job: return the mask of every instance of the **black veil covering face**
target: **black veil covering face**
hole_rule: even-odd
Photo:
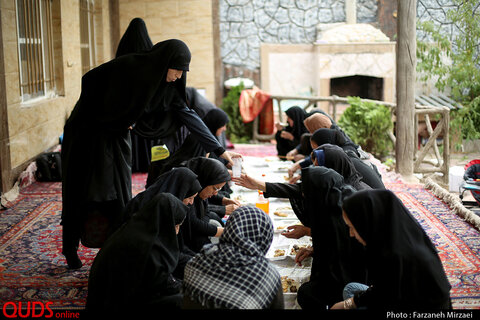
[[[353,281],[360,282],[365,281],[365,264],[363,247],[354,239],[350,237],[348,228],[342,218],[342,203],[344,198],[357,191],[349,185],[345,184],[342,176],[334,170],[323,167],[310,167],[302,169],[302,190],[305,198],[304,211],[310,216],[312,239],[314,254],[310,281],[319,283],[323,290],[316,293],[318,299],[327,305],[331,305],[341,299],[344,286],[348,283]]]
[[[149,51],[144,53],[123,55],[91,70],[82,77],[82,89],[80,97],[65,125],[62,147],[62,192],[63,202],[62,221],[64,236],[64,254],[75,258],[81,231],[87,213],[99,207],[108,214],[116,216],[132,197],[131,170],[131,144],[129,127],[136,123],[142,123],[146,113],[161,113],[168,105],[173,95],[185,96],[185,72],[181,80],[172,84],[166,82],[167,69],[174,66],[187,69],[190,61],[190,50],[181,40],[172,39],[158,43]],[[80,267],[82,262],[77,261],[73,267]],[[106,203],[108,208],[103,208]]]
[[[450,299],[449,292],[451,287],[445,274],[442,263],[433,244],[421,226],[394,193],[389,190],[367,190],[357,192],[346,199],[343,204],[343,209],[354,227],[358,233],[366,243],[366,251],[368,259],[368,285],[372,285],[367,308],[372,308],[394,310],[419,310],[446,309],[450,307]]]
[[[173,195],[164,193],[155,196],[107,240],[97,255],[90,270],[86,310],[93,315],[106,313],[111,314],[146,310],[151,311],[161,307],[172,307],[168,298],[174,296],[178,293],[168,291],[167,281],[178,263],[179,251],[175,226],[183,222],[188,208]]]

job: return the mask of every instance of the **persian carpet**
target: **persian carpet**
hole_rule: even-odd
[[[61,196],[61,182],[36,182],[29,186],[22,188],[19,195],[8,208],[0,211],[0,308],[7,302],[26,302],[31,301],[52,302],[51,309],[61,309],[80,310],[84,308],[87,295],[88,276],[91,265],[98,250],[80,246],[79,255],[84,264],[82,268],[73,271],[66,268],[66,263],[61,251],[61,232],[60,219],[62,207]],[[389,172],[380,164],[376,163],[379,168],[387,188],[395,192],[419,222],[437,247],[447,275],[452,286],[451,295],[454,309],[480,309],[480,233],[450,210],[446,204],[420,185],[405,183],[399,176]],[[271,156],[276,154],[275,145],[235,145],[234,151],[247,156]],[[133,195],[143,190],[147,174],[133,174]]]

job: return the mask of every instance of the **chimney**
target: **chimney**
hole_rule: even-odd
[[[345,3],[346,9],[346,23],[349,24],[356,24],[356,0],[346,0],[346,5]]]

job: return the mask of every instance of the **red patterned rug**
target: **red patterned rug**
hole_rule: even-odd
[[[0,308],[7,304],[40,301],[44,303],[51,302],[50,309],[63,309],[80,310],[84,308],[87,294],[88,273],[92,262],[98,250],[81,247],[79,253],[84,264],[81,269],[74,271],[68,270],[61,252],[61,234],[60,217],[62,205],[61,200],[61,183],[40,183],[36,182],[20,190],[20,195],[8,208],[0,211]],[[380,167],[386,186],[397,194],[424,228],[438,249],[448,277],[452,286],[451,295],[454,309],[480,309],[480,233],[451,211],[445,204],[422,186],[404,183],[398,175],[386,172],[384,167]],[[250,156],[258,156],[262,155],[271,156],[276,154],[274,144],[253,146],[235,145],[233,151]],[[133,194],[143,191],[146,174],[134,174],[133,179]]]

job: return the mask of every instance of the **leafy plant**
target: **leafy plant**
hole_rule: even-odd
[[[434,79],[436,88],[442,92],[449,90],[454,100],[463,104],[464,108],[451,111],[450,136],[454,139],[459,133],[461,138],[469,140],[480,138],[480,102],[478,98],[480,94],[480,55],[478,43],[480,43],[480,10],[477,1],[470,1],[454,0],[457,9],[447,11],[447,19],[455,25],[460,33],[452,42],[442,33],[440,27],[436,27],[432,21],[417,22],[417,29],[429,36],[431,42],[417,40],[417,70],[421,75],[420,80]]]
[[[391,116],[390,109],[386,106],[367,101],[363,101],[358,97],[348,97],[348,102],[350,105],[344,112],[337,123],[353,141],[361,146],[363,150],[372,153],[375,157],[382,158],[390,154],[393,150],[393,143],[390,138],[388,133],[393,130],[393,122]]]
[[[253,135],[253,122],[248,123],[244,123],[240,113],[239,107],[239,103],[240,95],[244,88],[243,81],[237,86],[233,86],[224,98],[222,102],[221,108],[226,112],[230,120],[227,126],[226,134],[229,140],[233,143],[247,143],[252,139]]]

